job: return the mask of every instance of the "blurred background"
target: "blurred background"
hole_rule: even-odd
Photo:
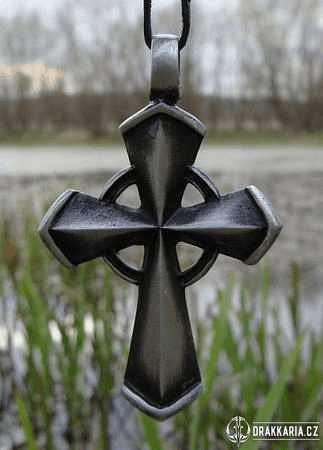
[[[149,82],[149,65],[142,30],[142,2],[121,0],[81,0],[14,1],[4,0],[0,4],[1,23],[0,28],[1,53],[0,58],[0,132],[2,137],[20,133],[42,134],[78,130],[92,136],[114,135],[121,121],[140,106],[145,104]],[[322,50],[323,34],[321,0],[298,0],[288,1],[268,0],[214,1],[192,2],[192,28],[188,46],[181,54],[183,96],[183,105],[203,120],[211,131],[244,131],[296,133],[310,133],[322,131],[323,73]],[[180,2],[162,1],[153,3],[153,33],[165,32],[180,33],[181,23]]]
[[[232,418],[240,415],[248,421],[314,421],[320,423],[320,441],[265,442],[248,440],[244,450],[270,449],[295,450],[322,449],[323,373],[323,237],[323,52],[323,0],[192,0],[192,24],[187,46],[181,51],[181,80],[184,94],[178,105],[201,119],[208,131],[196,163],[208,173],[223,195],[253,183],[267,195],[285,223],[283,231],[264,260],[253,268],[220,255],[206,277],[185,290],[205,389],[199,400],[175,417],[159,424],[134,410],[119,394],[126,363],[137,300],[137,288],[120,280],[103,261],[93,261],[70,271],[59,265],[41,242],[37,230],[41,218],[61,192],[70,187],[97,197],[112,174],[129,164],[118,128],[122,121],[149,103],[150,55],[143,38],[143,0],[1,0],[0,11],[0,449],[111,449],[233,449],[225,430]],[[153,1],[153,33],[181,33],[181,1],[157,0]],[[177,250],[182,270],[190,266],[198,256],[195,249],[183,245]],[[133,266],[140,266],[143,250],[134,248],[124,256]],[[138,206],[138,194],[130,189],[121,202]],[[185,193],[184,205],[201,201],[193,188]]]

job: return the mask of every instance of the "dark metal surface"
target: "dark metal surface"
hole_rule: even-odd
[[[116,272],[127,280],[139,286],[138,306],[122,392],[136,406],[153,417],[162,420],[174,414],[192,401],[200,393],[202,386],[185,299],[185,287],[197,280],[207,272],[219,253],[253,264],[261,258],[279,234],[282,223],[264,195],[254,185],[222,197],[208,177],[193,166],[205,131],[204,126],[194,117],[174,105],[177,98],[171,94],[179,87],[178,52],[178,39],[173,36],[154,37],[151,94],[153,102],[122,124],[120,129],[124,139],[131,166],[115,175],[105,186],[99,199],[71,190],[65,192],[54,204],[40,224],[40,233],[43,241],[62,263],[69,267],[102,256]],[[202,256],[192,268],[181,273],[175,247],[180,240],[202,248]],[[144,261],[140,271],[131,267],[118,256],[119,250],[135,244],[144,246]],[[136,184],[142,205],[137,209],[119,205],[115,201],[131,184]],[[182,200],[185,189],[189,183],[202,193],[204,201],[197,205],[183,208]]]

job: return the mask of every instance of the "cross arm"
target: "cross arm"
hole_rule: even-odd
[[[201,247],[214,247],[215,251],[240,260],[248,264],[256,264],[267,251],[277,237],[282,227],[282,222],[262,192],[254,186],[249,186],[243,190],[223,196],[218,200],[211,201],[178,210],[167,223],[165,228],[174,232],[178,239]]]
[[[105,256],[109,250],[113,249],[117,251],[128,246],[142,243],[146,234],[154,228],[154,224],[145,212],[140,209],[129,208],[115,203],[108,203],[83,193],[73,190],[67,190],[57,199],[43,219],[39,228],[41,238],[59,261],[69,268],[98,257]]]

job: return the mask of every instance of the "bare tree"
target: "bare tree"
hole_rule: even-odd
[[[26,133],[28,129],[28,124],[31,119],[31,109],[30,104],[27,100],[28,93],[30,89],[32,82],[30,77],[20,72],[15,75],[14,80],[16,85],[17,97],[15,107],[15,122],[17,126],[19,131]]]
[[[1,37],[1,49],[0,51],[1,59],[8,64],[18,64],[34,62],[38,60],[48,60],[55,45],[55,32],[44,25],[37,12],[34,11],[29,14],[17,13],[12,19],[2,20],[1,26],[2,30]]]
[[[0,104],[0,129],[2,134],[7,135],[14,131],[14,123],[10,106],[9,102],[10,94],[9,92],[10,88],[8,81],[4,76],[0,80],[0,99],[1,97]]]
[[[140,56],[144,47],[143,38],[139,39],[138,26],[138,21],[127,14],[127,2],[123,0],[111,0],[108,4],[103,0],[84,0],[80,1],[70,0],[58,14],[58,24],[63,41],[64,67],[72,74],[79,88],[85,92],[93,91],[99,93],[105,93],[115,91],[121,91],[134,89],[138,85],[142,84],[142,69],[140,79],[136,72],[141,64]]]
[[[323,30],[319,22],[320,0],[242,0],[240,10],[241,28],[243,32],[243,46],[242,50],[244,83],[245,88],[253,98],[270,98],[273,111],[281,124],[296,131],[304,129],[304,120],[305,104],[314,98],[323,76],[323,64],[321,55],[323,40]]]

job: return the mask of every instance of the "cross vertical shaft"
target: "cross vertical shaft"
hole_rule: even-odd
[[[139,289],[139,295],[136,318],[125,377],[125,386],[142,398],[161,410],[173,404],[172,409],[176,408],[175,404],[183,395],[194,390],[197,394],[201,389],[201,381],[186,304],[184,287],[178,282],[177,258],[174,243],[169,242],[162,232],[158,232],[153,246],[149,249],[146,263],[150,267]],[[142,409],[147,410],[146,403],[141,402]],[[152,406],[148,410],[153,411]]]

